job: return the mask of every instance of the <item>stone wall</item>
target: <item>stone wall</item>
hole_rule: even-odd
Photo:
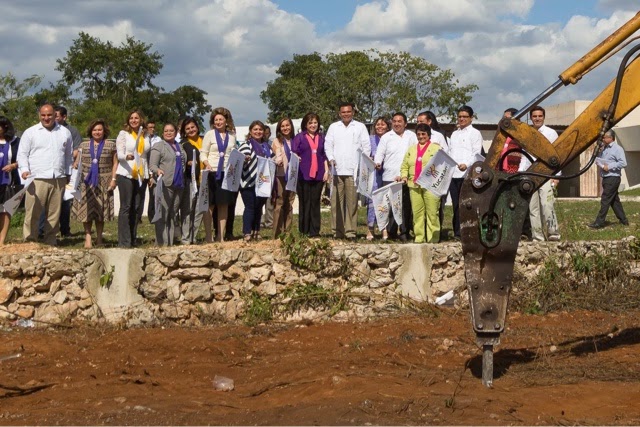
[[[36,325],[76,322],[104,322],[134,325],[167,322],[192,325],[213,320],[234,321],[243,317],[252,297],[267,301],[280,308],[272,313],[278,320],[299,320],[303,318],[364,319],[396,311],[408,301],[432,301],[438,296],[452,289],[464,290],[464,265],[459,242],[434,245],[334,245],[329,263],[318,272],[292,267],[288,257],[276,243],[271,249],[244,245],[240,248],[214,245],[140,250],[67,250],[44,247],[0,256],[0,318],[9,321],[32,319]],[[523,243],[519,248],[516,263],[516,277],[534,277],[547,258],[566,259],[572,252],[627,250],[634,238],[613,242]],[[315,286],[333,291],[348,302],[336,314],[331,306],[285,310],[292,299],[292,288],[300,285]],[[100,279],[113,268],[114,273],[108,286],[100,286]]]

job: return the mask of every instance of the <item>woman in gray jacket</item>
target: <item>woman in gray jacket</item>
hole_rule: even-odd
[[[186,153],[183,148],[176,140],[177,129],[175,125],[168,123],[163,127],[163,141],[156,143],[151,149],[149,159],[149,170],[157,181],[162,180],[163,187],[160,199],[161,206],[160,217],[155,223],[156,235],[156,242],[158,246],[173,246],[175,220],[180,204],[180,199],[184,183],[184,173],[186,161]]]

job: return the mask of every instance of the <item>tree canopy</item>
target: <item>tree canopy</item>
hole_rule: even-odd
[[[453,119],[458,107],[469,102],[472,93],[478,89],[476,84],[461,85],[451,70],[441,68],[420,57],[404,52],[383,52],[373,49],[366,51],[352,51],[340,54],[330,53],[323,56],[317,52],[303,55],[294,54],[293,59],[284,61],[277,70],[278,78],[267,83],[267,88],[259,95],[269,108],[269,121],[276,121],[285,116],[300,117],[309,112],[317,113],[325,125],[337,118],[337,106],[344,101],[352,102],[357,106],[358,119],[369,122],[381,115],[389,115],[396,111],[404,111],[411,120],[422,110],[431,110],[437,115],[445,115]]]
[[[36,113],[36,98],[32,95],[26,95],[42,82],[42,76],[33,75],[19,82],[13,73],[9,72],[4,75],[0,75],[0,113],[9,119],[13,124],[16,129],[24,129],[32,125],[34,118],[37,118]]]
[[[175,121],[184,116],[194,116],[198,121],[212,109],[206,102],[206,92],[194,86],[184,85],[168,92],[154,84],[154,78],[159,75],[163,67],[162,54],[152,50],[153,46],[128,36],[120,45],[102,41],[81,31],[63,58],[57,59],[55,69],[63,74],[59,80],[31,95],[26,94],[39,86],[42,80],[42,76],[32,76],[19,83],[11,73],[0,77],[0,110],[11,119],[17,129],[23,130],[35,123],[38,119],[36,107],[45,102],[63,105],[70,111],[71,122],[82,131],[93,119],[104,118],[115,131],[123,125],[129,110],[140,109],[147,117],[161,123]]]

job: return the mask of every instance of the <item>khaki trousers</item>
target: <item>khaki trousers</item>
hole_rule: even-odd
[[[45,214],[44,232],[43,241],[46,244],[56,246],[56,237],[59,230],[59,220],[61,211],[62,199],[67,181],[66,177],[62,178],[42,179],[35,179],[30,187],[26,190],[25,205],[25,218],[23,226],[23,235],[25,241],[37,241],[38,235],[38,223],[43,211]]]
[[[332,230],[335,238],[355,238],[357,226],[357,195],[353,176],[333,176],[333,191],[331,200],[332,224]]]
[[[530,202],[530,217],[533,240],[542,241],[547,240],[551,236],[559,237],[558,223],[554,207],[555,199],[550,181],[548,181],[538,189],[533,195]]]

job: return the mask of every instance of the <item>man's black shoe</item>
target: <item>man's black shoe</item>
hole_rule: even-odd
[[[621,224],[625,226],[629,226],[629,224],[628,220],[624,220],[626,221],[620,221]]]
[[[604,227],[604,224],[594,223],[596,222],[589,224],[588,223],[588,228],[589,227],[593,229],[599,229]]]

